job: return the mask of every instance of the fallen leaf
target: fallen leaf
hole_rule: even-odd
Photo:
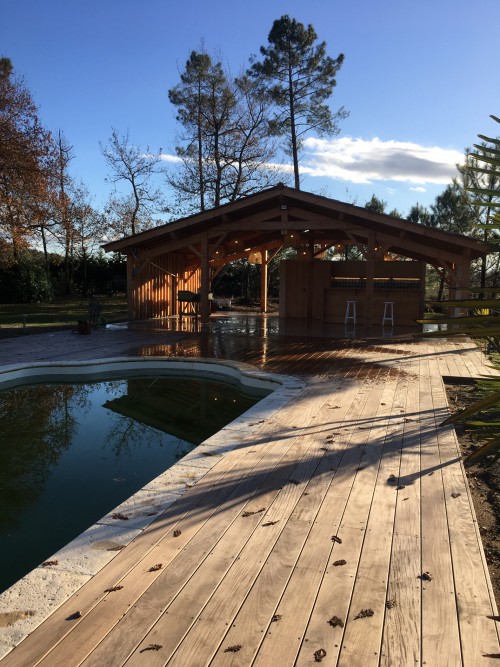
[[[241,516],[243,517],[247,517],[255,514],[260,513],[265,511],[265,508],[260,508],[260,509],[253,511],[247,511],[243,512]]]
[[[316,662],[321,662],[326,655],[327,655],[325,650],[323,649],[318,649],[314,654],[315,663]]]
[[[69,620],[75,620],[82,617],[82,615],[80,611],[77,611],[72,614],[68,616],[65,620],[71,621]]]
[[[148,651],[157,651],[161,649],[162,647],[162,645],[156,644],[148,644],[150,645],[144,648],[139,651],[141,653]]]
[[[341,619],[336,616],[333,616],[327,623],[333,627],[344,627],[344,623]]]

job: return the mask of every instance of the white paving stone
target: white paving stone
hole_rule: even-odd
[[[92,577],[86,575],[43,568],[37,568],[0,595],[0,657],[6,654],[56,609]],[[1,627],[10,621],[11,619],[11,624]]]
[[[122,547],[130,543],[136,536],[142,532],[142,528],[136,528],[125,525],[118,526],[103,524],[95,524],[88,529],[48,559],[50,561],[57,560],[57,565],[50,566],[50,570],[62,570],[87,575],[94,575],[111,560],[115,557],[118,552],[117,548]]]

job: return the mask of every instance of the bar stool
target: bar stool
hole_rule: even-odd
[[[356,307],[357,301],[347,301],[346,306],[346,311],[344,323],[346,326],[350,322],[356,326],[356,322],[357,314]]]
[[[384,311],[383,315],[382,326],[385,326],[388,322],[392,327],[394,324],[394,303],[396,302],[390,301],[384,301]]]

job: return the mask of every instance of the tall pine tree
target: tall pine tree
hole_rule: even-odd
[[[333,113],[327,102],[331,96],[336,83],[336,76],[344,61],[344,55],[340,54],[334,59],[326,55],[326,42],[316,43],[317,35],[312,25],[306,26],[285,15],[274,22],[268,37],[269,46],[260,48],[262,61],[254,61],[247,73],[259,81],[267,91],[276,108],[276,112],[271,122],[271,130],[275,135],[287,137],[287,151],[293,159],[295,188],[300,190],[299,156],[305,134],[314,131],[318,136],[335,135],[339,132],[338,121],[347,117],[348,113],[343,107]]]
[[[169,100],[177,109],[176,118],[182,128],[176,149],[177,156],[182,160],[180,166],[168,179],[175,192],[181,210],[202,211],[250,194],[271,184],[278,177],[270,170],[269,165],[274,153],[268,130],[268,103],[253,81],[246,76],[235,80],[225,72],[220,60],[214,60],[206,53],[193,51],[188,59],[179,84],[169,90]]]

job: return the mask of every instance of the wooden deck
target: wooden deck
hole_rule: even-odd
[[[453,429],[438,426],[449,412],[442,376],[477,376],[491,372],[471,341],[428,343],[409,340],[347,341],[251,335],[239,331],[201,338],[195,335],[178,342],[143,341],[134,352],[141,354],[173,354],[228,357],[255,364],[266,370],[302,376],[308,384],[298,397],[258,427],[258,437],[248,437],[216,463],[212,469],[4,659],[0,667],[112,666],[171,667],[231,666],[280,667],[318,664],[352,667],[427,665],[432,667],[498,665],[500,624],[489,618],[497,612],[471,500]]]

